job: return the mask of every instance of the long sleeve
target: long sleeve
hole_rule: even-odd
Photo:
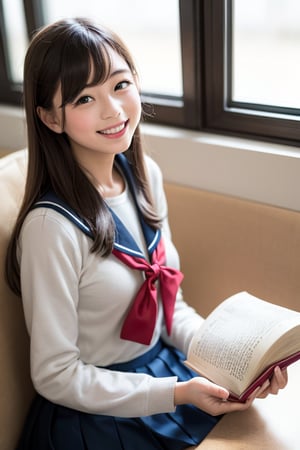
[[[84,411],[123,416],[139,416],[174,410],[173,393],[176,378],[156,379],[147,375],[123,373],[99,368],[83,360],[78,344],[84,341],[84,336],[78,335],[89,331],[88,327],[78,326],[79,321],[93,320],[93,311],[88,312],[81,306],[80,292],[84,287],[82,281],[88,283],[84,273],[87,269],[88,249],[84,249],[86,238],[78,231],[52,212],[41,209],[27,220],[22,233],[21,246],[21,260],[22,294],[26,321],[31,340],[31,369],[33,382],[37,391],[54,402]],[[108,336],[105,327],[106,317],[99,325],[100,330],[98,340],[100,346],[102,341],[101,336]],[[111,342],[110,351],[114,351],[115,345]]]

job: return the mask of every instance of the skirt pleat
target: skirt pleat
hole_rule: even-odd
[[[192,405],[178,405],[174,413],[164,413],[135,418],[114,417],[110,416],[85,413],[52,403],[38,394],[30,410],[19,445],[17,450],[182,450],[190,446],[196,445],[203,440],[218,421],[220,417],[214,417],[198,409]],[[116,364],[106,367],[112,370],[143,373],[149,374],[155,377],[162,377],[177,376],[179,381],[186,381],[197,375],[183,364],[184,356],[177,350],[164,344],[160,340],[156,346],[144,355],[126,363]]]

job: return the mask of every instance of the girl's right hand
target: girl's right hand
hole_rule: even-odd
[[[202,377],[197,377],[185,382],[177,382],[175,389],[174,399],[175,405],[190,403],[202,410],[214,416],[236,411],[242,411],[248,409],[251,405],[253,401],[259,393],[265,390],[267,386],[265,384],[254,391],[245,403],[227,401],[229,395],[229,391],[221,386],[217,385]]]

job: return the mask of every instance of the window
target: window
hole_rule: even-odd
[[[41,25],[65,16],[76,15],[88,15],[92,10],[92,17],[117,31],[125,40],[135,57],[140,71],[144,103],[153,106],[154,115],[151,121],[198,130],[249,137],[294,145],[300,145],[299,113],[300,109],[300,91],[297,85],[300,73],[300,64],[298,56],[300,48],[300,9],[299,0],[208,0],[153,0],[149,2],[137,0],[126,0],[126,9],[122,0],[111,0],[107,2],[92,0],[67,0],[63,2],[59,0],[0,0],[1,39],[0,44],[0,102],[17,104],[20,100],[20,63],[13,64],[9,55],[13,55],[13,61],[22,59],[27,43],[26,28],[29,35]],[[13,40],[10,34],[12,26],[9,17],[9,8],[14,11]],[[15,28],[19,31],[16,39]]]
[[[16,103],[20,101],[22,77],[23,65],[23,58],[28,42],[27,37],[27,33],[21,0],[3,0],[0,4],[0,59],[1,63],[0,78],[0,101]]]
[[[292,14],[299,15],[299,7],[296,1],[276,0],[271,1],[267,0],[251,1],[251,6],[251,10],[257,8],[257,14],[250,14],[247,6],[248,0],[204,0],[205,5],[203,18],[205,50],[206,54],[204,69],[206,96],[204,118],[206,130],[256,138],[293,145],[299,145],[300,141],[299,115],[300,103],[294,101],[292,108],[291,98],[295,99],[299,95],[296,80],[292,86],[289,77],[289,71],[292,67],[298,70],[297,53],[299,46],[299,32],[289,37],[290,43],[286,45],[292,56],[288,58],[289,64],[285,71],[279,70],[281,60],[277,43],[279,39],[283,48],[286,31],[291,32],[290,27]],[[255,38],[260,42],[254,55],[251,47]],[[278,86],[281,92],[285,92],[284,106],[279,97]],[[270,92],[270,79],[276,82]],[[246,59],[249,68],[243,67]],[[272,64],[265,64],[268,57]],[[273,26],[269,25],[273,15]],[[266,95],[269,89],[268,102]],[[287,93],[290,88],[289,100]]]
[[[12,83],[17,83],[21,84],[22,80],[23,64],[23,57],[25,53],[28,42],[25,21],[22,13],[21,0],[14,0],[14,4],[9,0],[3,0],[4,25],[7,47],[6,51],[7,65],[9,68],[8,76]]]
[[[125,41],[136,60],[141,78],[141,84],[144,92],[170,96],[182,96],[181,61],[179,23],[179,13],[178,0],[151,0],[150,2],[137,0],[126,0],[126,8],[123,0],[109,0],[109,6],[103,7],[103,2],[92,0],[50,0],[43,0],[44,17],[46,24],[64,17],[69,17],[71,12],[72,16],[88,16],[87,11],[92,11],[92,18],[117,32]],[[121,11],[120,15],[115,13]]]
[[[299,87],[300,73],[300,5],[299,0],[276,1],[272,0],[232,0],[232,39],[231,44],[232,48],[231,69],[232,73],[231,86],[232,103],[245,103],[255,105],[267,105],[287,109],[296,109],[300,107],[300,91]]]

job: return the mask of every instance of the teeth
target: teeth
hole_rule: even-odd
[[[124,129],[125,125],[125,123],[122,124],[116,127],[99,132],[102,134],[115,134],[119,132]]]

